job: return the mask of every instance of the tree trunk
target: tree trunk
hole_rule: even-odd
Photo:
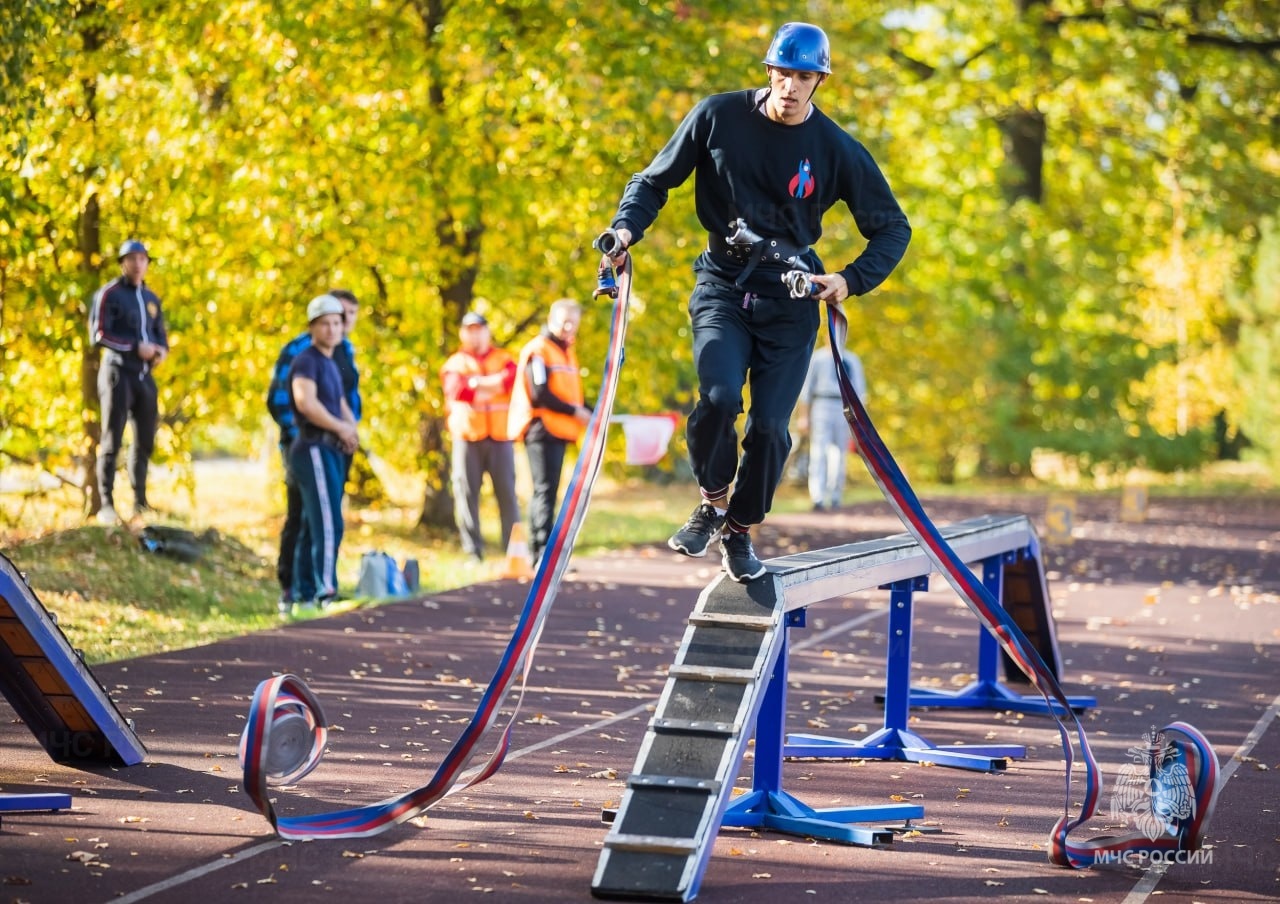
[[[483,223],[471,223],[460,229],[446,210],[437,222],[435,230],[440,256],[444,284],[440,290],[441,304],[440,336],[447,343],[452,341],[462,316],[472,303],[479,260],[480,241],[485,229]],[[419,426],[420,447],[425,477],[424,501],[417,524],[425,527],[448,528],[455,522],[451,489],[451,457],[442,412],[425,414]],[[433,113],[443,116],[446,112],[439,54],[433,42],[449,10],[449,4],[441,0],[413,0],[415,9],[423,26],[424,43],[431,80],[428,93],[428,103]],[[431,161],[447,161],[454,156],[441,151],[432,155]]]
[[[1044,116],[1039,111],[1022,108],[1016,108],[996,119],[1000,130],[1007,164],[1003,186],[1006,199],[1011,205],[1024,198],[1032,200],[1038,205],[1043,202],[1043,161],[1047,130]]]
[[[452,340],[461,319],[474,299],[474,286],[477,275],[480,240],[485,227],[477,225],[459,234],[448,221],[437,224],[437,236],[446,260],[456,262],[453,277],[441,290],[441,312],[440,335]],[[455,522],[451,486],[451,452],[442,415],[429,413],[423,417],[419,432],[426,479],[423,504],[418,523],[423,526],[448,528]]]
[[[83,350],[81,373],[82,419],[85,438],[81,462],[85,509],[88,515],[96,515],[103,503],[96,473],[96,458],[101,436],[100,404],[97,388],[100,356],[90,337]],[[100,277],[101,265],[100,207],[97,192],[92,192],[86,199],[79,215],[77,234],[80,268],[87,286],[82,323],[88,323],[88,315]],[[96,76],[88,76],[82,80],[85,116],[96,136]],[[85,55],[92,55],[102,47],[105,35],[100,25],[84,25],[80,31]],[[86,3],[77,13],[77,19],[95,20],[99,11],[96,3]],[[94,178],[93,167],[86,167],[87,178]]]

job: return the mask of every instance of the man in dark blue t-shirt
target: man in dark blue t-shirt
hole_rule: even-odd
[[[886,180],[867,150],[812,103],[815,92],[831,72],[829,43],[823,30],[803,22],[781,26],[765,56],[769,87],[710,96],[697,104],[648,167],[629,180],[611,224],[619,239],[618,261],[626,247],[642,238],[673,190],[695,174],[695,204],[700,223],[708,232],[708,244],[693,265],[697,280],[689,303],[699,396],[687,423],[688,449],[702,499],[687,522],[667,543],[678,552],[700,558],[718,535],[725,569],[735,581],[749,581],[766,573],[747,532],[768,514],[791,447],[788,424],[805,379],[820,320],[818,306],[808,299],[793,300],[782,278],[791,270],[807,271],[817,299],[832,305],[878,287],[902,258],[910,238],[910,227]],[[867,244],[858,258],[829,274],[811,246],[821,237],[823,214],[839,200],[849,208]],[[748,379],[752,398],[740,457],[735,426]]]
[[[290,448],[290,471],[301,495],[304,527],[295,556],[294,587],[301,605],[325,605],[337,595],[336,563],[343,532],[342,503],[347,459],[358,446],[357,422],[344,394],[342,375],[333,359],[334,351],[344,339],[343,303],[336,297],[325,294],[314,299],[307,305],[311,345],[298,354],[289,371],[289,385],[298,433]],[[302,572],[309,555],[309,568]]]
[[[290,450],[298,432],[294,413],[289,375],[293,362],[300,353],[312,344],[311,332],[307,329],[283,347],[276,360],[266,398],[268,411],[280,429],[279,445],[283,463],[286,494],[286,512],[281,531],[276,570],[281,592],[278,608],[282,616],[290,615],[294,600],[310,599],[294,589],[295,552],[301,546],[304,556],[296,568],[303,575],[310,575],[309,541],[299,542],[304,530],[301,495],[290,470]],[[359,304],[355,295],[347,289],[331,289],[328,294],[338,298],[344,309],[344,338],[334,350],[332,358],[342,376],[344,395],[357,422],[361,421],[363,405],[359,387],[360,375],[355,359],[355,352],[350,338],[359,314]],[[346,473],[350,471],[353,456],[346,456]]]

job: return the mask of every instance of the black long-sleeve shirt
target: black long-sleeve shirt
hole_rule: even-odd
[[[712,235],[725,236],[733,219],[742,218],[761,237],[782,239],[800,247],[813,246],[822,235],[822,216],[837,201],[845,202],[868,243],[860,255],[841,269],[851,295],[862,295],[880,285],[901,259],[910,240],[911,228],[886,180],[866,148],[816,107],[804,122],[790,126],[771,120],[758,109],[765,92],[753,89],[710,96],[697,104],[646,169],[631,177],[611,225],[630,229],[633,243],[641,239],[667,200],[668,192],[695,174],[695,203],[700,222]],[[745,280],[744,289],[762,294],[785,295],[779,276],[790,267],[765,261]],[[723,253],[706,250],[696,260],[693,269],[733,282],[742,271],[742,264]],[[828,272],[812,249],[803,259],[814,273]]]

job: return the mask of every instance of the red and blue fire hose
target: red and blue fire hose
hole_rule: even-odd
[[[600,293],[614,296],[609,346],[598,403],[589,423],[569,487],[513,633],[475,713],[426,786],[367,806],[311,815],[279,817],[268,795],[268,782],[290,785],[318,766],[328,736],[320,703],[301,679],[286,673],[261,682],[255,693],[240,748],[247,793],[283,840],[370,836],[424,812],[441,799],[489,778],[504,762],[540,633],[556,596],[601,467],[623,356],[631,285],[631,260],[629,254],[616,272],[602,264]],[[1128,853],[1193,851],[1199,848],[1216,799],[1218,762],[1211,746],[1200,732],[1188,723],[1172,722],[1153,736],[1146,760],[1145,784],[1152,790],[1151,812],[1158,825],[1122,835],[1073,842],[1068,835],[1096,815],[1103,782],[1081,723],[1054,675],[1003,607],[942,538],[872,424],[840,357],[849,325],[840,305],[827,305],[827,321],[845,413],[859,453],[885,497],[929,558],[1046,700],[1058,726],[1066,761],[1066,803],[1049,836],[1049,860],[1059,865],[1082,868]],[[1070,816],[1071,778],[1075,761],[1074,732],[1085,774],[1085,794],[1078,816]],[[493,747],[482,760],[481,742],[505,712],[506,721]]]
[[[1048,703],[1058,727],[1066,761],[1065,809],[1050,833],[1048,855],[1051,863],[1080,869],[1108,861],[1104,854],[1192,851],[1199,848],[1215,803],[1218,763],[1211,745],[1199,731],[1185,722],[1173,722],[1154,735],[1155,741],[1145,757],[1152,797],[1151,811],[1159,825],[1141,831],[1080,841],[1069,840],[1069,834],[1096,814],[1103,781],[1082,725],[1057,680],[1040,655],[992,593],[961,560],[937,530],[877,432],[851,382],[839,350],[843,349],[849,325],[841,305],[827,305],[827,326],[845,413],[860,455],[883,494],[910,533],[938,569]],[[1085,792],[1079,815],[1070,816],[1072,770],[1075,760],[1071,734],[1075,734],[1085,775]]]
[[[292,784],[318,766],[327,738],[327,725],[319,702],[300,677],[282,673],[258,684],[239,746],[246,792],[282,839],[349,838],[373,835],[416,816],[447,796],[485,780],[498,771],[506,756],[541,631],[555,599],[604,458],[608,427],[617,391],[629,312],[632,261],[629,254],[617,269],[603,263],[596,294],[614,298],[607,356],[597,403],[585,431],[575,469],[511,637],[477,709],[428,783],[410,792],[369,805],[325,813],[294,816],[277,815],[268,791],[268,783]],[[505,723],[486,757],[481,745],[487,733],[505,717]]]

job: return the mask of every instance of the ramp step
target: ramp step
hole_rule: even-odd
[[[697,839],[672,837],[623,834],[611,834],[605,837],[603,844],[613,850],[642,851],[655,854],[669,854],[688,855],[694,853],[698,846]]]
[[[717,782],[711,782],[709,788],[666,786],[630,787],[626,789],[613,825],[611,837],[675,838],[689,840],[697,839],[703,835],[705,822],[711,815],[723,789]]]
[[[719,792],[722,783],[717,780],[687,777],[649,774],[650,775],[640,775],[632,774],[627,781],[628,786],[632,788],[655,788],[679,790],[698,791],[715,794]]]
[[[645,739],[634,773],[680,776],[694,779],[723,781],[725,777],[718,772],[724,765],[726,754],[741,743],[741,738],[680,733],[668,733],[652,732]]]
[[[688,624],[695,626],[734,628],[757,631],[766,631],[774,628],[777,624],[772,616],[759,616],[709,613],[705,612],[693,612],[688,619]]]
[[[717,683],[700,680],[677,680],[671,682],[664,706],[658,717],[708,722],[726,722],[739,723],[743,717],[743,706],[751,689],[748,684],[728,682]]]
[[[655,718],[651,720],[650,727],[656,732],[676,732],[705,735],[729,737],[739,733],[740,727],[737,723],[705,720],[697,720],[674,718]]]
[[[662,854],[644,851],[612,850],[606,847],[602,852],[591,890],[593,897],[606,899],[679,902],[688,900],[693,877],[697,871],[692,854]]]
[[[701,665],[692,665],[676,664],[669,667],[668,678],[729,682],[741,684],[749,684],[754,682],[759,678],[756,669],[725,668]]]

